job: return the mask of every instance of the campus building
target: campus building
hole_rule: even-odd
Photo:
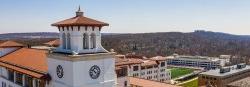
[[[161,57],[159,56],[147,59],[133,58],[126,58],[124,55],[123,57],[119,56],[120,57],[116,58],[116,64],[115,62],[116,67],[117,77],[119,87],[125,87],[129,84],[128,77],[132,77],[139,78],[143,79],[148,80],[156,81],[165,83],[170,81],[171,79],[171,72],[167,70],[167,66],[166,59],[165,57]]]
[[[233,85],[235,84],[231,82],[233,82],[244,78],[249,76],[250,74],[250,66],[245,64],[237,64],[239,65],[235,65],[221,68],[220,69],[210,70],[206,72],[200,73],[198,78],[199,82],[199,86],[203,86],[216,87],[226,87],[229,83],[229,85]]]
[[[173,56],[168,56],[167,59],[167,64],[170,65],[177,66],[192,67],[197,67],[207,69],[215,69],[220,67],[225,66],[226,62],[226,60],[225,59],[221,59],[217,57],[213,57],[197,56],[187,56],[174,54]]]
[[[57,27],[59,31],[60,42],[60,46],[56,48],[49,51],[47,50],[36,49],[24,47],[23,45],[14,42],[8,41],[0,44],[0,48],[1,52],[0,57],[0,87],[116,87],[115,61],[114,52],[109,52],[102,47],[101,42],[101,31],[102,27],[110,25],[109,24],[86,17],[83,12],[79,9],[76,13],[76,16],[53,24],[51,25]]]

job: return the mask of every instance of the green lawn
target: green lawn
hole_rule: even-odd
[[[195,79],[191,81],[180,85],[180,86],[185,87],[198,87],[198,78]]]
[[[185,75],[193,72],[194,70],[193,69],[185,68],[173,68],[169,71],[171,71],[171,77],[172,79]]]

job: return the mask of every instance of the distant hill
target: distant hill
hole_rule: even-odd
[[[28,39],[32,39],[33,37],[33,39],[40,38],[58,38],[59,37],[58,33],[52,32],[36,32],[32,33],[12,33],[0,34],[0,40],[16,39],[26,39],[24,38]]]
[[[160,55],[164,56],[173,54],[174,53],[189,55],[194,55],[213,56],[217,56],[223,54],[239,55],[246,56],[250,56],[249,51],[250,53],[250,37],[248,36],[233,35],[224,33],[214,32],[201,31],[197,31],[195,32],[186,33],[176,32],[152,33],[132,34],[130,34],[108,35],[103,37],[103,46],[107,49],[111,49],[111,48],[115,49],[118,53],[123,53],[134,52],[139,55],[153,56]]]
[[[115,49],[116,52],[123,54],[135,52],[136,54],[150,57],[160,55],[164,56],[173,54],[174,53],[190,55],[216,56],[223,54],[239,55],[244,56],[250,56],[249,51],[250,53],[250,36],[244,35],[246,36],[228,34],[224,33],[217,32],[201,31],[196,31],[188,33],[174,32],[151,33],[122,34],[104,33],[102,39],[102,44],[107,50],[111,49]],[[41,33],[18,33],[4,34],[0,34],[0,40],[4,40],[9,39],[15,40],[25,44],[34,45],[40,45],[48,41],[58,38],[58,33],[43,32]]]

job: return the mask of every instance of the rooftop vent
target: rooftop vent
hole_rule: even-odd
[[[220,73],[223,73],[230,72],[231,68],[229,67],[223,67],[221,68],[220,69]]]

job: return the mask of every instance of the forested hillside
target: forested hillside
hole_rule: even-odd
[[[115,51],[121,54],[133,53],[134,51],[137,55],[141,55],[149,57],[160,55],[163,56],[170,55],[174,53],[189,55],[215,56],[222,55],[220,54],[225,54],[245,56],[250,56],[250,37],[248,36],[243,36],[212,32],[202,31],[197,31],[195,32],[187,33],[175,32],[153,33],[149,33],[127,34],[111,34],[109,33],[103,34],[102,41],[103,46],[108,50],[111,49],[115,49]],[[58,33],[23,33],[21,34],[4,34],[0,35],[0,39],[9,39],[17,41],[27,45],[42,45],[42,43],[44,43],[54,39],[58,38]]]
[[[107,35],[103,37],[103,45],[106,49],[110,49],[113,48],[119,53],[125,54],[129,52],[135,52],[136,54],[150,56],[162,55],[163,56],[170,55],[174,53],[189,55],[194,55],[213,56],[217,56],[223,54],[239,55],[244,56],[250,56],[250,37],[248,36],[241,36],[233,35],[222,33],[209,32],[203,31],[195,31],[197,32],[187,33],[174,32],[158,33],[153,33],[133,34],[129,34],[111,35]]]

